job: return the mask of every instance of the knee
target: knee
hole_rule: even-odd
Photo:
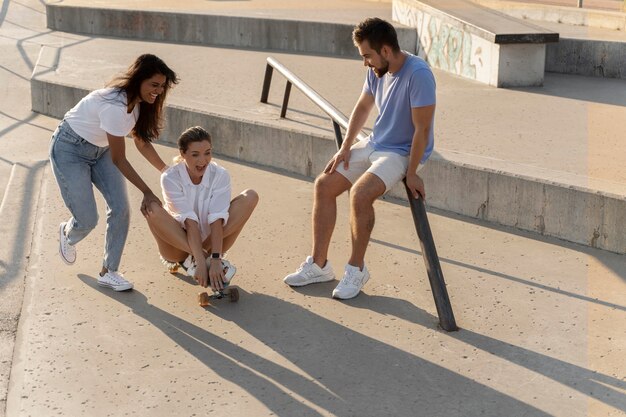
[[[95,228],[98,222],[99,218],[97,211],[92,213],[89,213],[84,215],[79,218],[75,218],[76,222],[74,228],[89,232]]]
[[[241,193],[246,204],[248,206],[252,209],[254,209],[257,205],[259,201],[259,196],[257,192],[255,190],[251,189],[246,189]]]
[[[373,195],[370,190],[357,184],[352,190],[350,194],[350,202],[353,207],[357,208],[362,207],[369,206],[373,205],[374,201],[376,200],[377,196]]]
[[[148,223],[160,222],[164,215],[168,213],[165,210],[161,205],[156,202],[151,202],[148,208],[148,213],[145,217]]]
[[[325,173],[321,173],[316,179],[314,184],[314,188],[315,196],[319,198],[320,197],[324,198],[325,197],[334,198],[338,196],[338,194],[334,192],[334,189],[331,177]]]
[[[108,211],[107,216],[115,218],[117,221],[121,222],[130,223],[130,209],[129,205],[124,203],[120,202],[121,203],[110,206]]]

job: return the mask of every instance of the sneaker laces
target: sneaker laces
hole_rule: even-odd
[[[342,283],[344,283],[344,285],[350,285],[359,286],[363,283],[364,274],[362,274],[362,271],[358,271],[350,268],[342,279]]]
[[[120,273],[116,271],[108,271],[108,274],[112,281],[116,284],[126,284],[127,282],[121,273]]]
[[[311,269],[313,265],[313,263],[309,263],[306,261],[304,261],[297,270],[298,274],[299,272],[303,272],[308,273]]]
[[[66,251],[69,249],[73,248],[73,245],[70,244],[68,240],[68,238],[65,232],[65,228],[63,228],[62,236],[61,241],[61,245],[63,246],[63,250]]]

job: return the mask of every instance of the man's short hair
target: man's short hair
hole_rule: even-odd
[[[358,47],[363,41],[368,41],[370,47],[378,53],[379,53],[384,45],[389,46],[395,52],[399,52],[400,49],[395,28],[388,22],[379,18],[368,18],[355,26],[352,35],[353,43]]]

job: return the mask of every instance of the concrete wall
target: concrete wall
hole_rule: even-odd
[[[393,19],[403,24],[417,29],[419,42],[419,55],[428,61],[432,66],[472,80],[499,87],[539,86],[543,84],[545,56],[545,44],[539,43],[509,44],[497,44],[481,35],[481,31],[477,29],[478,23],[465,22],[443,12],[423,5],[419,1],[409,0],[393,0]]]
[[[283,20],[199,14],[160,12],[137,10],[121,10],[66,6],[48,3],[46,7],[47,15],[47,25],[49,29],[78,33],[180,43],[186,43],[306,53],[311,54],[325,54],[346,57],[360,57],[351,40],[353,25],[317,22],[306,22]],[[413,29],[397,27],[401,48],[415,53],[417,43],[416,34]]]
[[[441,151],[433,156],[421,173],[428,188],[428,205],[445,210],[480,219],[619,253],[626,253],[626,234],[623,229],[626,222],[626,196],[607,193],[576,185],[565,173],[559,173],[558,181],[549,180],[558,176],[538,169],[531,173],[529,167],[472,155]],[[279,122],[272,125],[171,105],[166,110],[167,126],[161,137],[173,143],[180,132],[192,125],[202,125],[214,132],[216,153],[244,161],[279,169],[313,178],[321,171],[336,149],[333,138],[313,135],[281,127]],[[89,91],[77,87],[58,84],[37,78],[36,74],[45,72],[47,68],[36,68],[31,84],[34,111],[59,118]],[[390,192],[390,196],[406,200],[406,195],[402,186],[398,185]]]
[[[558,44],[551,44],[547,45],[546,62],[546,71],[559,73],[612,78],[626,78],[626,44],[617,42],[571,39],[561,38]]]

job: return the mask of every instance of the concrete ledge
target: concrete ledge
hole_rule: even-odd
[[[393,18],[402,24],[417,28],[420,47],[419,53],[433,66],[466,78],[499,87],[539,86],[543,84],[545,57],[545,43],[558,41],[558,33],[554,33],[464,0],[393,0]]]
[[[54,30],[95,35],[178,43],[186,43],[256,49],[265,49],[314,54],[324,54],[345,57],[358,57],[358,53],[352,44],[351,37],[353,25],[321,22],[308,22],[247,17],[155,11],[65,6],[61,4],[48,4],[46,5],[47,17],[47,27]],[[398,35],[401,47],[411,52],[416,52],[417,36],[414,29],[398,27]]]
[[[500,11],[510,16],[522,19],[537,20],[544,21],[610,29],[626,31],[626,13],[588,9],[580,9],[573,7],[562,7],[550,5],[544,5],[533,3],[527,3],[513,2],[501,0],[470,0],[474,3]]]
[[[439,150],[431,159],[423,171],[423,177],[428,186],[428,204],[433,207],[488,221],[619,253],[626,253],[626,236],[623,232],[623,226],[626,222],[626,193],[622,184],[594,181],[584,177],[477,156]],[[203,125],[215,134],[215,150],[219,154],[313,178],[322,170],[328,159],[336,151],[332,136],[315,135],[287,127],[286,122],[278,121],[274,123],[255,121],[241,117],[169,104],[166,110],[167,125],[162,137],[174,141],[181,131],[192,125]],[[89,91],[78,86],[64,85],[34,77],[31,81],[34,111],[59,118]],[[399,184],[390,193],[391,197],[406,199],[405,191]]]

